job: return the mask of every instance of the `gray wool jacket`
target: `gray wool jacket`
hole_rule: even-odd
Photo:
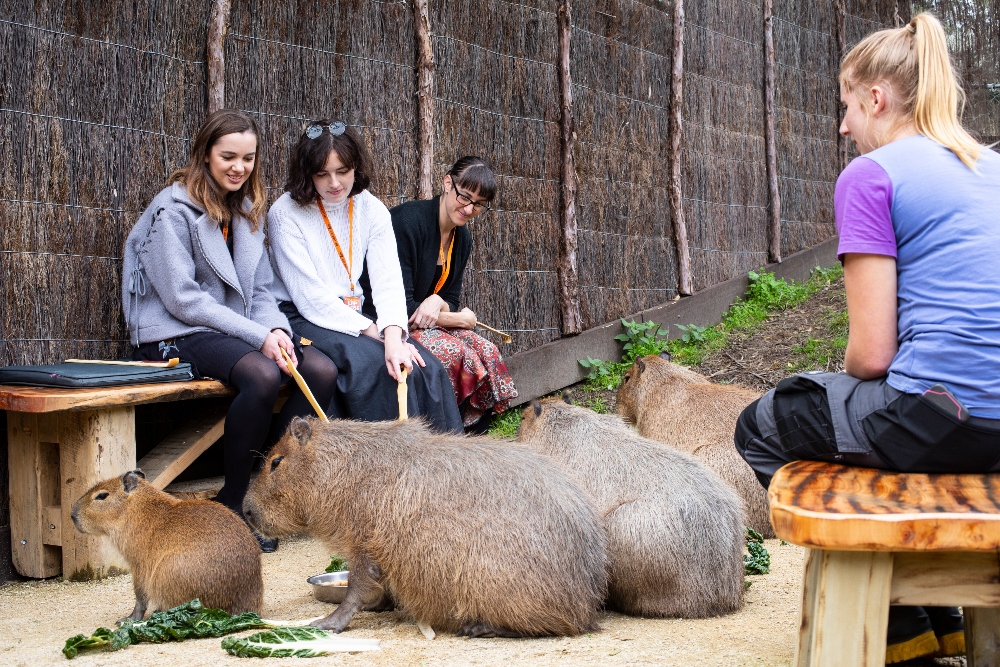
[[[263,226],[255,233],[244,218],[232,226],[234,250],[232,258],[217,223],[188,198],[185,185],[175,182],[161,191],[143,213],[126,240],[123,261],[123,308],[132,344],[163,341],[197,332],[216,331],[237,337],[259,349],[270,331],[276,328],[291,332],[287,319],[280,311],[270,291],[273,275],[265,248]]]

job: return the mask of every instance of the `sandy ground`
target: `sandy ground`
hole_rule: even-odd
[[[265,665],[505,665],[584,665],[783,666],[791,664],[797,627],[803,549],[768,539],[766,546],[771,553],[772,569],[769,575],[753,576],[745,607],[738,613],[719,618],[698,620],[633,618],[607,612],[601,615],[602,631],[578,637],[518,640],[502,639],[469,639],[440,634],[433,641],[423,638],[412,621],[397,612],[357,614],[344,636],[380,639],[381,651],[306,659],[268,659]],[[67,662],[60,651],[66,639],[76,634],[92,632],[97,626],[108,626],[131,611],[134,602],[130,576],[124,575],[99,582],[74,583],[52,580],[13,583],[0,588],[0,665],[32,667]],[[329,614],[335,607],[315,601],[304,578],[322,570],[330,560],[325,546],[307,537],[283,541],[278,552],[264,555],[265,599],[264,618],[299,619]],[[142,665],[180,667],[207,665],[252,664],[251,659],[232,658],[221,649],[219,638],[171,644],[131,646],[119,652],[82,655],[72,660],[75,667]]]

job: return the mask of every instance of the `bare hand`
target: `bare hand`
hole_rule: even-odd
[[[404,366],[408,373],[413,371],[414,351],[413,346],[402,341],[402,330],[397,326],[390,325],[384,329],[385,360],[387,369],[390,375],[399,382],[400,378],[400,368]],[[420,359],[420,365],[424,365]]]
[[[290,374],[288,367],[281,353],[282,348],[287,353],[292,362],[293,367],[297,365],[297,359],[292,341],[285,331],[278,329],[274,329],[269,333],[260,349],[261,353],[276,363],[281,371],[286,374]]]
[[[425,329],[434,327],[443,308],[447,307],[445,302],[439,295],[433,294],[425,299],[409,318],[408,322],[411,328]]]
[[[474,329],[478,323],[476,315],[473,311],[467,307],[465,307],[457,314],[465,316],[464,324],[463,328],[470,329]]]

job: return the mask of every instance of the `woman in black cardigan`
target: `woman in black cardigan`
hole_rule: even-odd
[[[492,415],[505,411],[517,394],[509,372],[494,344],[472,332],[477,323],[476,314],[467,307],[459,308],[463,276],[472,248],[472,239],[466,223],[487,210],[496,192],[496,181],[490,165],[480,157],[466,156],[455,163],[444,179],[444,192],[433,200],[410,201],[390,209],[402,274],[411,335],[440,360],[448,371],[465,425],[470,431],[483,432],[489,427]],[[361,285],[367,290],[366,281],[362,278]]]

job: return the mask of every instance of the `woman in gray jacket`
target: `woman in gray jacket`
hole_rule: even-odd
[[[175,172],[138,221],[125,243],[123,280],[124,310],[136,360],[159,360],[177,357],[192,364],[200,377],[212,377],[239,389],[227,413],[224,432],[225,484],[216,499],[242,517],[242,502],[249,484],[254,454],[263,451],[271,425],[272,410],[280,385],[288,379],[283,349],[308,383],[320,405],[328,406],[336,384],[337,371],[332,361],[313,347],[301,347],[271,294],[272,271],[264,245],[262,222],[267,201],[257,162],[257,127],[249,116],[229,109],[212,113],[194,140],[188,166]],[[297,386],[277,417],[276,432],[283,432],[293,417],[311,414],[310,405]],[[259,539],[265,551],[276,549],[276,541]]]

